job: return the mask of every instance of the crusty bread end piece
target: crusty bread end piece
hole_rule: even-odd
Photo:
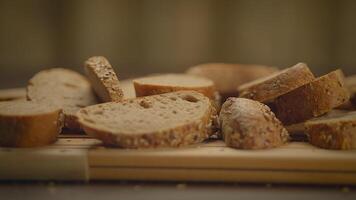
[[[82,109],[77,113],[79,122],[86,133],[102,140],[104,144],[112,147],[133,148],[173,147],[197,143],[207,139],[212,133],[211,129],[214,112],[210,100],[202,94],[192,91],[180,91],[176,92],[124,100],[121,102],[113,102],[91,106]]]
[[[318,78],[313,81],[286,94],[279,97],[275,100],[276,112],[276,116],[286,125],[302,122],[307,120],[321,115],[328,112],[334,108],[339,106],[345,102],[349,100],[349,94],[347,90],[344,86],[343,74],[341,70],[337,70]]]
[[[228,146],[241,149],[266,149],[280,146],[287,142],[289,137],[287,130],[283,127],[281,122],[276,117],[269,107],[259,102],[250,99],[229,97],[223,105],[220,114],[219,118],[222,134],[226,144]]]
[[[49,106],[44,104],[27,101],[5,101],[0,103],[0,146],[5,147],[34,147],[48,145],[55,141],[63,126],[63,122],[64,118],[61,109]]]
[[[113,68],[109,62],[105,57],[101,56],[94,56],[85,61],[84,66],[85,72],[93,88],[98,96],[102,102],[121,101],[123,98],[123,92],[120,85],[118,78]]]
[[[266,77],[262,78],[256,80],[242,85],[238,87],[239,97],[252,99],[258,101],[267,103],[272,101],[276,98],[312,81],[315,77],[306,64],[302,63],[299,63],[291,67],[278,72]]]

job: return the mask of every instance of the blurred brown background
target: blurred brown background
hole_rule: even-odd
[[[193,65],[206,62],[223,62],[263,64],[284,67],[290,66],[301,61],[305,62],[319,75],[340,66],[348,76],[356,72],[356,1],[351,0],[208,0],[0,0],[0,88],[20,86],[26,84],[28,78],[41,69],[59,66],[71,68],[80,71],[83,60],[93,55],[103,55],[109,58],[122,78],[156,72],[180,72]]]

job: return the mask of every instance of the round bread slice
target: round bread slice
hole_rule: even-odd
[[[344,87],[343,74],[341,70],[336,70],[332,72],[316,79],[310,83],[296,89],[286,94],[279,97],[275,100],[276,116],[286,125],[302,122],[307,120],[321,115],[339,106],[345,102],[349,100],[349,94],[346,88]]]
[[[299,63],[291,67],[283,70],[266,77],[241,85],[237,88],[239,95],[239,97],[252,99],[258,101],[267,103],[272,101],[276,98],[312,81],[315,77],[306,64],[302,63]]]
[[[210,80],[205,78],[192,75],[184,74],[162,74],[160,75],[156,75],[134,79],[133,81],[137,97],[146,96],[171,92],[183,90],[193,90],[201,93],[213,100],[215,96],[215,87],[214,82]]]
[[[321,148],[332,149],[346,150],[351,149],[356,149],[356,112],[340,113],[336,115],[317,118],[306,122],[305,125],[306,132],[308,136],[310,143]]]
[[[173,147],[197,143],[207,139],[212,133],[211,129],[213,116],[214,112],[209,99],[200,93],[193,91],[181,91],[132,99],[127,99],[120,102],[113,102],[91,106],[81,109],[77,114],[79,122],[86,133],[103,141],[105,145],[114,147],[131,148]]]
[[[203,77],[210,79],[214,82],[217,90],[221,94],[223,102],[229,97],[234,97],[238,96],[236,89],[240,85],[254,80],[260,78],[265,77],[273,73],[278,71],[278,68],[260,65],[250,65],[238,64],[216,63],[206,63],[189,68],[186,73]]]
[[[61,109],[49,106],[44,104],[27,101],[5,101],[0,103],[0,146],[5,147],[35,147],[48,145],[56,141],[56,139],[62,128],[63,124],[63,117]]]
[[[219,120],[223,137],[227,146],[242,149],[266,149],[280,146],[287,142],[289,137],[287,130],[283,127],[281,122],[276,118],[273,112],[269,108],[269,107],[261,103],[250,99],[229,97],[223,105],[220,113]]]
[[[120,85],[118,78],[113,68],[109,62],[105,57],[99,56],[94,56],[85,61],[84,66],[85,72],[94,90],[102,102],[121,101],[123,98],[123,92]]]
[[[76,112],[81,108],[91,105],[96,104],[97,100],[95,95],[92,90],[91,86],[89,82],[85,77],[78,73],[74,71],[66,69],[60,68],[52,68],[54,69],[45,70],[38,73],[31,78],[28,85],[27,90],[27,99],[33,101],[39,102],[44,104],[51,105],[62,108],[65,116],[65,127],[71,129],[80,129],[80,127],[76,120]]]

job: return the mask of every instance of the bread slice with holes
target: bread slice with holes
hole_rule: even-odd
[[[276,147],[283,145],[288,141],[289,136],[287,131],[269,108],[269,107],[259,102],[250,99],[229,97],[223,105],[220,113],[219,120],[223,137],[226,144],[228,146],[240,149],[264,149]]]
[[[311,120],[310,120],[305,123],[305,127],[310,143],[321,148],[332,149],[346,150],[351,149],[356,149],[356,111],[351,112],[342,112],[335,114],[331,116],[325,116]]]
[[[48,145],[56,141],[57,136],[61,131],[63,124],[63,115],[61,109],[49,106],[45,104],[26,101],[5,101],[0,103],[0,146],[5,147],[35,147]]]
[[[58,68],[52,68],[54,69],[44,70],[34,75],[30,80],[27,89],[27,99],[31,101],[39,102],[44,104],[51,105],[62,108],[65,116],[65,127],[71,129],[81,129],[76,119],[76,112],[81,108],[91,105],[96,104],[97,100],[89,82],[85,77],[78,73],[74,71],[68,69]]]
[[[339,106],[345,102],[349,100],[349,94],[347,90],[344,86],[344,78],[343,74],[341,70],[336,70],[318,78],[313,81],[286,94],[279,97],[275,100],[276,116],[286,125],[302,122],[307,120],[321,115],[328,112],[334,108]]]
[[[113,68],[109,62],[105,57],[101,56],[95,56],[91,57],[85,61],[84,66],[85,72],[93,88],[97,95],[101,100],[102,102],[121,101],[123,98],[123,92],[120,86],[120,83],[116,74]]]
[[[223,102],[229,97],[234,97],[238,96],[236,88],[241,85],[259,78],[265,77],[274,73],[278,71],[278,68],[266,66],[258,65],[231,64],[225,63],[205,63],[207,64],[202,64],[189,68],[186,73],[203,77],[210,79],[214,82],[217,90],[221,94]]]
[[[96,105],[81,109],[77,114],[79,122],[86,133],[101,140],[106,146],[129,148],[175,147],[198,143],[206,139],[212,134],[211,130],[212,120],[214,113],[209,99],[200,93],[193,91],[180,91],[175,92],[132,99],[127,99],[120,102],[113,102]]]
[[[271,75],[242,85],[237,88],[239,95],[239,97],[243,98],[247,98],[266,103],[273,101],[277,97],[287,93],[314,80],[315,77],[306,64],[302,63],[298,63],[298,64]]]

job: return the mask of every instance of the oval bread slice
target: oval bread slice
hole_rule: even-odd
[[[302,63],[298,63],[292,67],[288,68],[276,73],[271,75],[242,85],[238,87],[239,97],[252,99],[258,101],[267,103],[272,101],[276,98],[312,81],[315,77],[306,64]]]
[[[209,99],[200,93],[192,91],[181,91],[132,99],[127,99],[120,102],[113,102],[91,106],[81,109],[77,114],[79,122],[86,133],[102,140],[105,145],[116,147],[131,148],[173,147],[197,143],[206,139],[212,134],[211,130],[213,114],[213,110]]]
[[[339,113],[338,115],[334,115],[330,117],[322,117],[311,120],[306,122],[305,125],[306,132],[308,136],[310,143],[321,148],[332,149],[346,150],[351,149],[356,149],[356,111],[352,112],[344,113]]]
[[[281,122],[276,118],[273,112],[269,108],[269,107],[261,103],[250,99],[229,97],[223,105],[219,117],[220,124],[223,137],[227,146],[242,149],[266,149],[280,146],[287,142],[289,137],[287,130],[283,127]]]
[[[123,92],[120,85],[118,78],[113,68],[109,62],[105,57],[101,56],[94,56],[85,61],[84,66],[85,72],[88,78],[91,83],[94,90],[102,102],[121,101],[123,98]]]
[[[66,69],[60,68],[52,68],[54,69],[45,70],[38,73],[31,78],[28,85],[27,90],[27,99],[33,101],[39,102],[44,104],[53,105],[62,108],[65,116],[65,127],[72,129],[80,129],[78,122],[77,124],[75,113],[81,108],[97,103],[96,97],[93,91],[89,82],[85,77],[78,73],[74,71]]]
[[[230,96],[236,97],[238,94],[236,88],[242,84],[252,81],[259,78],[265,77],[273,73],[278,71],[278,68],[266,66],[258,65],[231,64],[225,63],[205,63],[207,64],[202,64],[189,68],[186,73],[203,77],[205,77],[213,81],[215,84],[217,90],[221,95],[224,102]]]
[[[44,104],[27,101],[5,101],[0,103],[0,146],[5,147],[34,147],[48,145],[54,142],[60,132],[63,125],[63,117],[61,109],[49,106]]]
[[[332,72],[316,79],[310,83],[296,89],[286,94],[279,97],[275,100],[276,116],[286,125],[302,122],[307,120],[321,115],[339,106],[345,102],[349,100],[349,94],[346,88],[344,87],[343,74],[341,70],[336,70]]]

